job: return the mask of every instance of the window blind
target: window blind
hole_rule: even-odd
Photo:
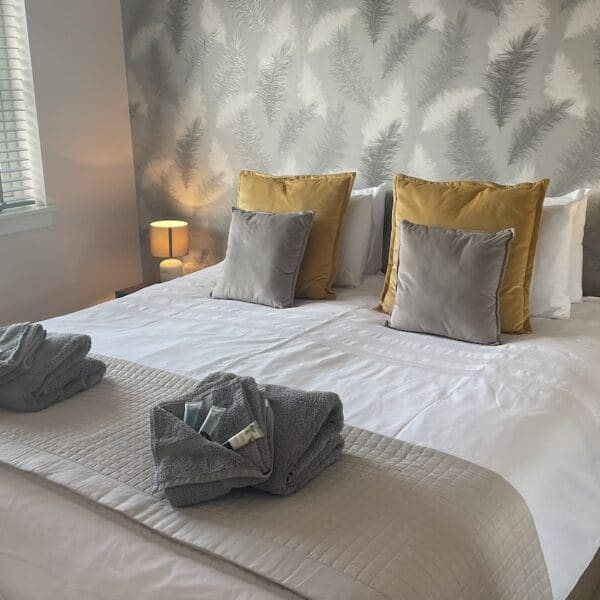
[[[45,205],[43,179],[33,84],[24,0],[0,0],[0,214],[5,211],[26,206]]]

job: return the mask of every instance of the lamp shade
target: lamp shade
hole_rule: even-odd
[[[188,254],[189,248],[189,235],[187,222],[175,220],[165,220],[150,223],[150,248],[152,256],[165,258],[182,257]]]

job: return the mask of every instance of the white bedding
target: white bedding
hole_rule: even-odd
[[[302,302],[295,308],[283,310],[207,298],[219,266],[164,284],[146,289],[134,295],[46,322],[49,330],[90,333],[94,351],[199,378],[217,369],[255,376],[258,381],[339,392],[348,423],[453,454],[498,472],[522,494],[534,517],[556,599],[566,597],[600,545],[600,299],[589,299],[575,307],[570,321],[534,320],[535,335],[509,337],[502,347],[483,347],[428,336],[396,332],[383,327],[385,316],[372,310],[382,284],[382,277],[370,276],[361,288],[342,291],[335,302]],[[144,583],[144,598],[161,598],[170,583],[168,598],[227,598],[220,586],[236,598],[268,598],[266,590],[254,590],[205,560],[155,548],[149,538],[75,503],[71,507],[59,495],[23,475],[1,468],[0,483],[0,581],[9,582],[39,569],[42,578],[56,532],[68,530],[71,517],[82,525],[73,532],[73,568],[65,575],[64,590],[97,589],[96,595],[13,595],[15,588],[0,588],[12,598],[126,598]],[[35,523],[37,533],[19,540],[15,550],[3,540],[14,537],[17,523]],[[112,574],[112,580],[98,586],[101,571]],[[91,534],[81,533],[87,520]],[[62,553],[70,553],[63,538]],[[132,576],[136,573],[146,573],[148,578]]]

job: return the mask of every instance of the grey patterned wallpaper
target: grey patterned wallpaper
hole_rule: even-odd
[[[359,186],[380,184],[398,170],[426,178],[483,178],[506,182],[550,176],[553,192],[565,192],[581,184],[600,185],[600,0],[121,0],[145,275],[151,277],[157,264],[147,252],[147,224],[155,218],[184,218],[192,224],[192,252],[186,260],[187,270],[222,258],[237,173],[243,167],[285,174],[357,169]]]

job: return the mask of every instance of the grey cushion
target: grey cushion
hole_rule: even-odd
[[[232,218],[222,276],[212,292],[212,298],[232,299],[267,305],[278,308],[284,308],[292,305],[296,283],[314,216],[314,211],[308,211],[293,213],[270,213],[246,211],[233,207]]]
[[[509,229],[494,233],[440,228],[414,224],[407,221],[401,221],[401,249],[399,263],[396,302],[387,325],[393,328],[407,331],[433,334],[479,344],[500,344],[499,294],[506,268],[510,244],[514,234],[513,230]]]
[[[596,193],[589,196],[587,210],[585,230],[583,242],[583,292],[584,296],[600,296],[600,193]]]

